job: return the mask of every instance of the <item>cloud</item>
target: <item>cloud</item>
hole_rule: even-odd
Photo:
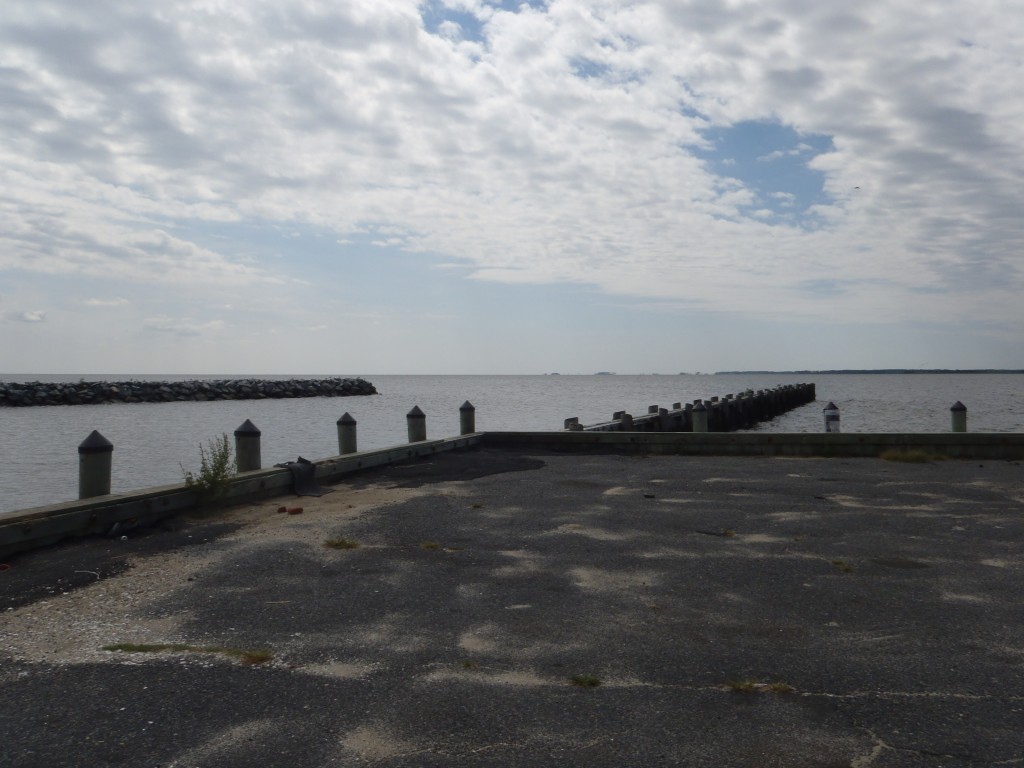
[[[91,298],[84,301],[84,305],[91,307],[112,307],[128,305],[130,303],[128,299],[124,298],[101,299],[99,298]]]
[[[323,228],[343,250],[368,231],[381,254],[398,249],[463,266],[471,279],[519,284],[584,283],[606,293],[745,314],[886,322],[987,320],[1024,326],[1024,309],[1006,308],[1024,285],[1019,255],[1024,244],[1024,102],[1017,87],[1024,19],[954,0],[928,12],[871,0],[839,12],[827,4],[560,0],[531,4],[409,0],[289,3],[261,0],[224,4],[169,0],[156,10],[145,4],[103,4],[103,12],[71,2],[14,0],[0,33],[0,272],[166,284],[176,291],[290,289],[307,262],[272,262],[230,235],[258,225]],[[782,145],[760,156],[767,167],[798,157],[823,178],[824,190],[803,223],[764,206],[790,200],[716,174],[701,154],[709,129],[774,120],[802,135],[832,137],[832,148],[814,157],[809,144]],[[181,335],[218,329],[200,322],[147,321],[147,327]],[[841,285],[824,311],[821,286]]]
[[[30,323],[41,323],[46,321],[46,312],[39,310],[31,310],[27,311],[17,312],[8,315],[9,319],[17,322]]]
[[[757,158],[757,161],[768,162],[786,157],[794,157],[814,150],[809,144],[801,143],[795,147],[787,150],[775,150]]]
[[[144,322],[144,326],[147,330],[160,333],[165,333],[183,337],[199,336],[225,329],[224,321],[218,320],[200,322],[190,318],[161,317],[147,318]]]

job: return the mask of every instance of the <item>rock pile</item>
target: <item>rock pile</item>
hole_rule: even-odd
[[[144,403],[190,401],[352,396],[377,394],[376,388],[364,379],[338,378],[316,379],[263,380],[259,379],[198,380],[172,382],[130,381],[118,382],[43,383],[39,382],[15,383],[0,383],[0,407],[121,403]]]

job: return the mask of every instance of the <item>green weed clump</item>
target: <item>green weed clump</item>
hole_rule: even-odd
[[[229,486],[232,477],[236,474],[237,467],[227,433],[209,441],[206,447],[200,446],[200,468],[197,474],[181,467],[185,483],[187,487],[198,491],[203,498],[217,498],[223,495]]]
[[[879,458],[889,461],[905,463],[928,463],[947,460],[945,455],[930,453],[920,449],[910,449],[906,450],[890,449],[879,454]]]
[[[588,674],[582,674],[571,677],[569,681],[574,686],[586,688],[595,688],[601,685],[601,680],[596,676]]]

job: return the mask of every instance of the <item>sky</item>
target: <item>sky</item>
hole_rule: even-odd
[[[879,368],[1024,368],[1024,14],[1007,0],[947,0],[935,3],[799,0],[348,0],[5,0],[0,27],[0,373],[496,374]]]

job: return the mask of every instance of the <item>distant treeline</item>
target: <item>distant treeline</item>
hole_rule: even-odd
[[[836,369],[832,370],[805,370],[783,371],[754,370],[744,371],[719,371],[714,375],[743,375],[766,374],[785,374],[800,375],[817,374],[821,375],[838,374],[972,374],[1017,374],[1024,373],[1024,369]]]

